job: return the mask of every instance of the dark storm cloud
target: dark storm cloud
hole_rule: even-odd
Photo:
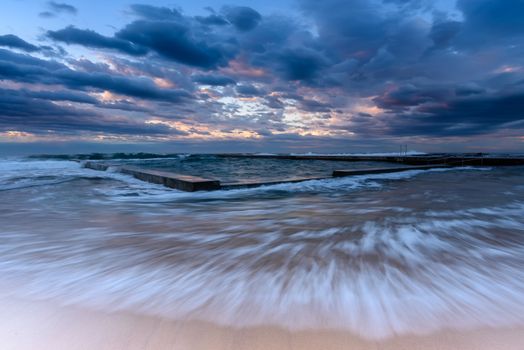
[[[467,135],[489,132],[505,128],[508,122],[517,122],[522,116],[522,108],[511,95],[518,77],[523,78],[522,62],[517,57],[522,55],[524,24],[522,17],[524,6],[523,1],[463,0],[458,1],[458,9],[462,11],[465,20],[459,21],[442,14],[434,15],[433,23],[420,19],[414,9],[427,7],[429,3],[406,7],[407,2],[387,1],[398,6],[385,12],[379,7],[366,1],[356,1],[347,6],[340,0],[330,0],[319,2],[311,0],[301,0],[303,12],[315,19],[322,46],[318,46],[333,63],[315,77],[318,82],[332,86],[343,86],[348,94],[378,95],[373,101],[380,107],[389,111],[388,115],[375,121],[354,116],[357,131],[369,134],[390,133],[397,136],[402,134],[402,129],[408,135]],[[336,63],[349,56],[358,63],[345,73],[335,73]],[[492,75],[496,70],[506,70],[511,73]]]
[[[77,8],[72,5],[65,3],[61,3],[53,1],[50,1],[46,4],[49,10],[41,12],[39,15],[44,18],[50,18],[54,17],[59,14],[63,13],[67,14],[76,15],[78,11]]]
[[[236,36],[240,46],[247,52],[260,54],[265,52],[282,50],[284,48],[307,46],[313,44],[312,36],[307,27],[302,24],[293,18],[275,15],[271,16],[267,16],[253,29],[248,32],[243,32]]]
[[[178,132],[175,130],[169,129],[161,125],[151,125],[128,118],[121,118],[109,117],[89,110],[60,105],[50,102],[45,95],[31,92],[0,89],[0,130],[5,131],[14,130],[35,133],[61,132],[67,134],[81,131],[100,132],[111,134],[133,134],[160,135]]]
[[[48,1],[48,6],[55,12],[60,13],[65,12],[63,13],[75,14],[78,12],[76,8],[76,7],[66,3],[59,3],[54,1],[50,1],[49,3]]]
[[[462,27],[462,23],[457,21],[448,20],[444,21],[438,21],[434,23],[431,29],[430,33],[430,37],[434,44],[434,48],[438,49],[442,49],[450,46],[453,38],[461,31]]]
[[[308,49],[300,48],[298,49],[287,49],[278,54],[278,60],[281,66],[281,70],[286,78],[290,80],[309,80],[315,77],[320,70],[327,65],[327,60],[318,52]]]
[[[263,50],[263,53],[254,55],[252,61],[253,65],[270,70],[274,76],[284,80],[295,81],[301,81],[309,83],[318,78],[321,71],[328,66],[330,62],[328,58],[324,56],[322,52],[307,47],[283,48],[279,48],[272,47],[267,50]]]
[[[42,59],[26,54],[22,54],[11,51],[10,50],[0,49],[0,63],[15,63],[22,66],[22,68],[28,68],[28,75],[32,69],[35,70],[41,69],[52,70],[57,70],[66,66],[53,60],[46,60]],[[10,72],[5,71],[6,74]]]
[[[381,130],[382,133],[398,136],[411,136],[415,135],[434,136],[464,136],[486,134],[509,127],[514,128],[524,128],[524,87],[515,84],[510,90],[507,86],[502,91],[498,92],[489,91],[476,83],[434,86],[429,85],[419,86],[410,84],[388,89],[384,94],[374,99],[378,106],[388,111],[384,116],[367,119],[352,118],[353,123],[359,126],[355,130],[370,132]]]
[[[1,46],[20,49],[27,52],[33,52],[41,50],[36,46],[31,44],[16,36],[11,34],[6,34],[8,35],[0,35],[0,46]]]
[[[244,96],[261,96],[265,94],[265,92],[252,85],[248,84],[244,84],[236,87],[236,92],[241,95]]]
[[[421,18],[418,12],[414,12],[412,7],[392,2],[395,6],[385,9],[377,3],[363,0],[352,1],[350,5],[344,0],[328,0],[324,1],[300,0],[302,11],[314,20],[318,33],[316,44],[308,47],[327,59],[329,69],[322,74],[321,85],[328,86],[346,86],[353,94],[374,95],[386,81],[405,80],[427,75],[427,67],[423,67],[425,60],[432,58],[426,52],[435,45],[434,39],[442,46],[446,36],[435,29],[433,40],[430,36],[431,23]]]
[[[305,99],[301,100],[299,105],[302,110],[310,112],[324,112],[322,113],[330,112],[332,108],[329,104],[320,102],[315,100],[314,100]]]
[[[130,6],[133,13],[145,19],[152,20],[158,20],[162,21],[167,20],[178,20],[182,18],[181,14],[178,10],[165,7],[158,7],[150,5],[144,4],[134,4]]]
[[[155,118],[179,120],[211,130],[249,130],[267,138],[277,138],[276,134],[299,129],[304,133],[316,128],[330,129],[334,134],[346,130],[359,137],[450,136],[466,136],[524,129],[521,102],[524,78],[524,20],[524,3],[520,0],[458,0],[456,8],[438,8],[430,0],[322,0],[298,0],[299,13],[265,16],[250,7],[228,6],[201,16],[186,15],[183,10],[142,4],[131,5],[130,10],[134,18],[111,35],[102,35],[88,28],[67,27],[47,32],[47,39],[57,43],[81,45],[95,51],[104,51],[104,60],[74,59],[68,54],[59,55],[56,47],[34,46],[16,37],[0,37],[0,45],[34,54],[22,54],[0,49],[0,79],[27,85],[39,85],[37,89],[23,89],[18,97],[59,104],[66,102],[98,113],[94,119],[112,109],[116,112],[142,113]],[[288,106],[305,114],[302,125],[285,123]],[[106,103],[92,97],[106,90],[118,95],[117,100]],[[247,114],[240,104],[254,101],[256,107]],[[55,60],[37,58],[53,49]],[[286,142],[303,142],[303,138],[288,135]],[[50,87],[54,92],[42,92],[41,85]],[[369,107],[373,114],[359,113]],[[193,132],[200,135],[203,131],[196,127]]]
[[[261,21],[262,17],[258,12],[253,9],[249,7],[241,6],[230,6],[224,8],[223,11],[227,20],[235,26],[238,30],[243,31],[248,31],[254,29],[258,24]]]
[[[101,102],[97,99],[89,94],[67,90],[56,91],[42,90],[32,90],[22,89],[18,91],[18,95],[23,97],[56,102],[64,101],[92,105],[101,108],[127,111],[134,112],[152,112],[145,108],[137,106],[136,104],[126,100],[119,100],[106,103]]]
[[[215,42],[207,42],[207,37],[203,35],[197,36],[192,32],[190,27],[176,22],[152,21],[135,21],[116,33],[117,38],[128,41],[136,45],[148,48],[167,58],[188,65],[208,69],[226,65],[235,52],[226,45],[222,45]]]
[[[319,34],[323,42],[336,54],[355,57],[361,60],[368,60],[376,54],[380,47],[386,43],[386,37],[388,32],[394,21],[386,17],[374,3],[364,0],[356,0],[349,3],[344,0],[328,0],[324,1],[308,0],[302,0],[300,3],[303,10],[306,14],[314,19],[318,26]]]
[[[103,90],[108,90],[120,94],[144,99],[148,99],[168,101],[174,103],[179,103],[192,96],[183,90],[165,89],[161,89],[156,86],[151,79],[142,77],[128,77],[117,74],[113,74],[94,72],[93,73],[73,70],[62,64],[53,61],[43,60],[30,56],[13,53],[6,50],[0,50],[0,79],[6,79],[29,83],[37,83],[49,85],[57,84],[61,84],[73,89],[80,89],[93,88]]]
[[[426,95],[423,99],[412,98],[417,94],[406,94],[406,99],[401,103],[401,107],[412,106],[412,109],[399,109],[390,102],[391,111],[399,113],[388,114],[378,117],[362,114],[351,118],[352,125],[348,129],[365,134],[369,133],[396,136],[467,136],[488,134],[504,128],[524,128],[524,89],[522,92],[508,95],[483,95],[479,92],[473,95],[441,98],[439,103],[436,98],[431,98]]]
[[[127,41],[116,38],[107,37],[99,34],[91,30],[84,30],[76,28],[72,26],[69,26],[63,29],[55,31],[48,31],[47,36],[53,40],[63,42],[67,44],[76,44],[91,48],[96,48],[111,49],[121,51],[130,55],[144,55],[147,53],[147,49],[143,47],[139,47]]]
[[[100,73],[88,73],[69,70],[58,71],[55,77],[59,79],[56,81],[72,88],[90,87],[112,91],[116,93],[145,99],[162,100],[174,103],[180,102],[186,98],[190,98],[190,95],[185,91],[162,89],[157,88],[155,84],[148,78],[130,78],[118,75],[111,75]]]
[[[467,34],[474,35],[496,37],[512,37],[524,34],[524,21],[522,20],[524,13],[524,2],[521,0],[506,0],[502,1],[490,0],[458,0],[457,5],[464,15],[466,28],[472,32]]]
[[[91,48],[96,48],[116,50],[125,54],[137,56],[145,55],[150,52],[177,63],[204,69],[215,69],[221,66],[225,66],[235,55],[237,51],[236,42],[232,36],[214,35],[206,29],[209,22],[200,18],[194,18],[181,15],[177,10],[149,5],[136,4],[131,6],[133,13],[144,19],[135,21],[115,33],[113,37],[105,36],[88,29],[80,29],[70,26],[60,30],[48,31],[47,36],[56,41],[71,44],[76,44]]]
[[[205,85],[216,86],[222,86],[233,85],[237,82],[233,79],[224,75],[203,75],[200,74],[192,76],[192,80],[197,83]]]
[[[465,84],[461,84],[455,87],[455,95],[459,96],[459,97],[463,96],[467,96],[481,94],[486,92],[486,89],[481,87],[477,84],[473,83],[469,83]]]
[[[218,26],[222,26],[227,25],[230,23],[223,17],[215,14],[211,14],[207,16],[196,16],[195,19],[199,22],[205,25],[211,26],[213,25]]]
[[[411,107],[417,106],[429,103],[443,103],[453,97],[454,92],[451,88],[432,86],[419,87],[411,84],[407,84],[393,89],[391,89],[382,95],[374,99],[374,102],[381,108],[393,111],[401,111]]]
[[[285,105],[278,97],[274,96],[266,96],[265,98],[265,102],[268,107],[274,109],[283,109]]]
[[[26,90],[19,90],[20,94],[22,94],[27,97],[36,98],[44,100],[57,101],[67,101],[79,103],[94,104],[98,104],[98,100],[90,95],[83,93],[65,90],[57,91],[42,90],[38,91]]]

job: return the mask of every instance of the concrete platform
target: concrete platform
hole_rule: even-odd
[[[279,184],[290,183],[296,183],[314,180],[323,180],[328,179],[333,177],[331,176],[326,176],[322,177],[310,177],[298,178],[278,180],[273,181],[261,182],[237,182],[225,183],[221,185],[221,189],[225,190],[236,189],[249,188],[253,188],[263,186],[275,185]]]
[[[338,177],[351,176],[372,174],[391,173],[406,171],[411,170],[423,170],[439,168],[447,168],[451,167],[450,165],[443,164],[439,165],[414,166],[407,167],[389,168],[373,168],[354,170],[355,169],[347,170],[337,170],[333,171],[333,177]]]
[[[217,190],[221,188],[220,181],[193,176],[183,175],[170,172],[156,170],[152,170],[128,166],[124,166],[120,168],[120,172],[131,175],[136,178],[144,181],[163,185],[167,187],[189,192],[202,191]]]
[[[132,176],[140,180],[161,185],[179,190],[191,192],[196,191],[228,190],[233,189],[250,188],[288,183],[295,183],[314,180],[321,180],[338,177],[401,172],[411,170],[421,170],[437,168],[446,168],[456,166],[488,166],[511,165],[524,165],[524,158],[487,157],[465,156],[438,154],[419,156],[398,157],[346,156],[305,156],[236,154],[228,155],[224,154],[218,156],[225,157],[270,158],[310,160],[369,161],[392,162],[406,165],[399,167],[372,168],[340,170],[333,171],[332,176],[295,178],[271,181],[249,181],[222,183],[217,180],[179,174],[166,171],[127,166],[120,166],[98,161],[88,161],[83,163],[84,167],[96,170],[105,171],[113,167],[118,171]]]
[[[493,156],[486,154],[471,154],[467,153],[461,154],[439,153],[437,154],[429,154],[410,156],[382,156],[364,155],[360,156],[330,155],[282,155],[278,154],[272,155],[242,154],[216,154],[215,156],[227,158],[258,158],[279,159],[302,160],[346,161],[347,162],[372,161],[398,163],[409,165],[420,165],[445,164],[457,166],[513,166],[524,165],[524,156]]]
[[[147,169],[129,166],[116,166],[117,171],[130,175],[140,180],[161,185],[175,189],[188,192],[217,190],[221,188],[219,180],[207,179],[199,177],[178,174],[164,171]],[[96,162],[85,162],[83,166],[94,170],[105,171],[111,167],[111,164]]]

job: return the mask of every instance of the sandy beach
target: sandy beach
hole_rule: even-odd
[[[270,327],[261,327],[245,329],[232,329],[204,322],[192,321],[179,321],[122,313],[106,313],[73,307],[58,307],[46,302],[32,302],[11,299],[3,300],[0,312],[0,332],[1,348],[5,350],[69,350],[84,349],[109,350],[126,349],[175,350],[190,349],[213,350],[270,349],[278,350],[283,349],[324,350],[339,349],[366,350],[371,349],[404,350],[450,350],[454,349],[467,350],[522,350],[524,346],[524,331],[520,329],[484,329],[465,331],[443,331],[427,335],[405,335],[377,341],[363,339],[346,332],[312,330],[296,332],[289,332],[282,329]]]

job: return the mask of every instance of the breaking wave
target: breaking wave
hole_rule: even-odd
[[[404,333],[425,333],[445,328],[495,327],[524,325],[524,181],[518,172],[485,168],[436,169],[432,171],[410,170],[405,172],[277,185],[251,189],[188,194],[141,182],[122,174],[84,169],[77,162],[65,161],[0,161],[0,189],[11,189],[0,193],[1,228],[0,269],[4,294],[113,311],[123,310],[178,319],[194,318],[237,327],[275,325],[293,330],[315,328],[348,330],[369,338],[382,338]]]

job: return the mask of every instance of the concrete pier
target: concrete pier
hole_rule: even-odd
[[[371,174],[388,173],[404,171],[448,167],[448,165],[433,165],[390,168],[373,168],[354,170],[337,170],[333,171],[332,176],[295,178],[270,181],[256,181],[252,182],[248,181],[223,183],[217,180],[209,179],[193,176],[178,174],[166,171],[142,168],[130,166],[117,166],[106,163],[89,161],[82,164],[84,167],[100,171],[107,171],[110,167],[119,172],[130,175],[140,180],[161,185],[178,190],[190,192],[199,191],[226,190],[258,187],[289,183],[296,183],[314,180],[323,180],[338,177]]]
[[[247,154],[216,154],[215,156],[227,158],[257,158],[278,159],[301,160],[315,160],[338,161],[352,162],[365,161],[372,161],[396,163],[410,165],[419,165],[446,164],[454,166],[513,166],[524,165],[524,156],[494,156],[483,154],[459,154],[439,153],[437,154],[429,154],[409,156],[387,156],[361,155],[357,156],[345,155],[289,155],[279,154],[269,155]]]
[[[322,177],[308,177],[287,179],[271,181],[247,182],[237,182],[225,183],[221,184],[221,189],[226,190],[234,189],[251,188],[274,185],[289,183],[296,183],[314,180],[323,180],[328,179],[333,177],[331,176],[326,176]]]
[[[170,172],[146,169],[136,167],[124,166],[119,169],[122,173],[131,175],[136,178],[144,181],[163,185],[167,187],[189,192],[217,190],[221,188],[220,181],[193,176],[177,174]]]
[[[217,190],[221,188],[220,182],[216,180],[203,178],[194,176],[183,175],[165,171],[147,169],[129,166],[115,166],[114,168],[119,172],[130,175],[140,180],[165,186],[171,188],[188,192]],[[94,170],[105,171],[111,167],[111,164],[96,162],[85,162],[83,166]]]
[[[345,170],[337,170],[333,171],[333,177],[338,177],[351,176],[373,174],[392,173],[405,171],[410,170],[423,170],[439,168],[448,168],[452,166],[447,165],[437,165],[415,166],[408,167],[388,168],[373,168],[354,170],[355,169]]]
[[[524,157],[497,157],[474,154],[463,154],[459,155],[447,154],[431,154],[419,156],[406,156],[402,157],[388,156],[376,156],[298,155],[267,155],[245,154],[220,154],[214,156],[236,158],[270,158],[275,159],[312,160],[347,161],[364,161],[368,162],[372,161],[404,164],[404,166],[393,167],[338,170],[333,171],[332,176],[295,178],[271,181],[249,181],[222,183],[217,180],[193,176],[178,174],[166,171],[128,166],[123,166],[97,161],[88,161],[83,163],[84,167],[105,172],[112,167],[117,171],[130,175],[140,180],[162,185],[167,187],[189,192],[198,191],[224,190],[245,188],[249,188],[287,183],[295,183],[313,180],[322,180],[337,177],[400,172],[411,170],[423,170],[437,168],[446,168],[456,166],[497,166],[524,165]]]

